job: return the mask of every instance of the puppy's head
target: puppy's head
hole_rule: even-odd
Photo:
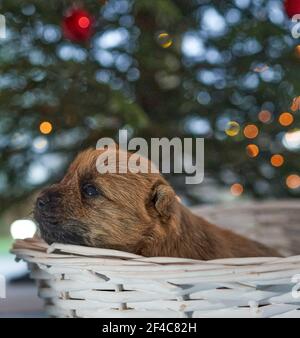
[[[146,173],[120,173],[120,168],[128,165],[130,154],[126,153],[120,158],[121,151],[115,149],[117,172],[100,174],[96,167],[97,159],[105,150],[87,150],[79,155],[71,165],[62,181],[44,190],[37,199],[34,212],[35,219],[39,225],[41,235],[47,243],[57,242],[61,243],[109,248],[139,253],[148,241],[154,240],[154,238],[166,236],[169,231],[174,231],[171,227],[170,217],[175,214],[177,201],[173,190],[160,174]],[[148,160],[142,159],[149,164]]]

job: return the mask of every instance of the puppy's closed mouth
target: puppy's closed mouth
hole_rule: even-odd
[[[62,229],[51,229],[48,224],[43,223],[42,225],[40,222],[39,227],[42,238],[49,244],[51,244],[55,242],[65,244],[71,244],[76,245],[89,246],[89,241],[86,235],[86,231],[84,231],[84,229],[81,230],[62,227],[60,228]]]
[[[40,232],[42,238],[50,245],[55,242],[65,244],[81,245],[85,246],[89,246],[89,242],[87,232],[87,227],[82,224],[78,224],[79,222],[74,220],[66,222],[62,222],[57,220],[57,218],[49,216],[49,217],[42,216],[38,213],[34,213],[34,217],[38,225]]]

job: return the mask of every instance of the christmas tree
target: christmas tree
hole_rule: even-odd
[[[249,0],[222,1],[194,0],[121,0],[72,2],[59,0],[40,1],[2,0],[1,11],[6,23],[6,37],[0,40],[0,203],[2,212],[15,201],[21,200],[39,188],[56,180],[62,175],[66,166],[80,149],[96,145],[97,140],[104,136],[116,136],[118,129],[127,129],[131,136],[154,137],[205,137],[205,175],[217,186],[239,197],[242,193],[259,198],[293,196],[299,195],[300,146],[299,111],[300,81],[300,47],[291,32],[291,21],[286,14],[282,1],[276,0],[253,1]],[[184,185],[182,180],[175,176],[170,178],[178,191],[192,202],[201,202],[205,197]]]

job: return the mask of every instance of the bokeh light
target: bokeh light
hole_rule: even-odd
[[[295,112],[300,109],[300,96],[294,98],[291,106],[291,110],[294,112]]]
[[[257,137],[259,133],[259,130],[257,126],[253,124],[251,124],[247,125],[244,129],[244,134],[246,138],[253,139]]]
[[[41,136],[38,137],[33,140],[33,141],[32,145],[34,150],[39,153],[44,152],[48,147],[48,142],[46,138],[47,137]]]
[[[264,64],[256,66],[253,70],[255,71],[253,72],[260,73],[261,73],[269,69],[269,66],[267,64]]]
[[[279,120],[278,120],[281,125],[287,127],[285,126],[290,126],[294,121],[294,117],[291,113],[285,112],[283,113],[279,116]]]
[[[300,45],[297,45],[295,48],[295,53],[298,58],[300,58]]]
[[[41,133],[44,134],[50,134],[52,131],[53,127],[51,123],[47,121],[45,121],[41,123],[39,128]]]
[[[259,147],[257,145],[253,144],[249,144],[246,148],[247,153],[249,157],[254,158],[258,156],[259,154]]]
[[[227,123],[225,130],[225,132],[228,136],[233,137],[239,134],[240,130],[240,124],[235,121],[231,121]]]
[[[261,110],[263,111],[260,111],[258,115],[258,119],[263,123],[267,123],[271,121],[272,117],[272,115],[270,111],[266,110]]]
[[[293,174],[289,175],[286,179],[286,184],[289,189],[296,189],[300,188],[300,176],[296,174]]]
[[[284,134],[282,141],[282,142],[286,149],[291,150],[296,150],[300,149],[300,130],[298,129],[294,129],[296,130],[292,130]]]
[[[161,46],[161,47],[165,48],[169,48],[173,43],[173,41],[169,34],[166,32],[162,32],[164,33],[160,33],[157,38],[158,42]]]
[[[284,163],[284,157],[282,155],[278,154],[274,154],[271,158],[271,162],[272,166],[277,167],[281,167]]]
[[[12,223],[10,229],[11,235],[13,238],[14,239],[20,239],[31,238],[33,237],[35,233],[37,228],[34,222],[30,220],[26,219],[19,219],[21,220],[17,220]]]
[[[84,16],[83,16],[78,19],[78,23],[79,27],[84,29],[88,27],[89,27],[90,23],[90,19],[88,17]]]
[[[232,195],[237,197],[241,195],[242,194],[244,190],[243,186],[239,183],[236,183],[232,185],[230,189]]]

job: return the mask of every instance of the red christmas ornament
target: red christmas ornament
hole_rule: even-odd
[[[83,9],[79,8],[70,8],[67,12],[63,19],[62,26],[63,33],[64,37],[72,41],[77,42],[81,42],[86,41],[90,38],[93,33],[93,24],[94,20],[90,13]]]
[[[284,4],[285,8],[285,10],[289,18],[292,18],[294,15],[299,14],[300,14],[300,0],[285,0]]]

